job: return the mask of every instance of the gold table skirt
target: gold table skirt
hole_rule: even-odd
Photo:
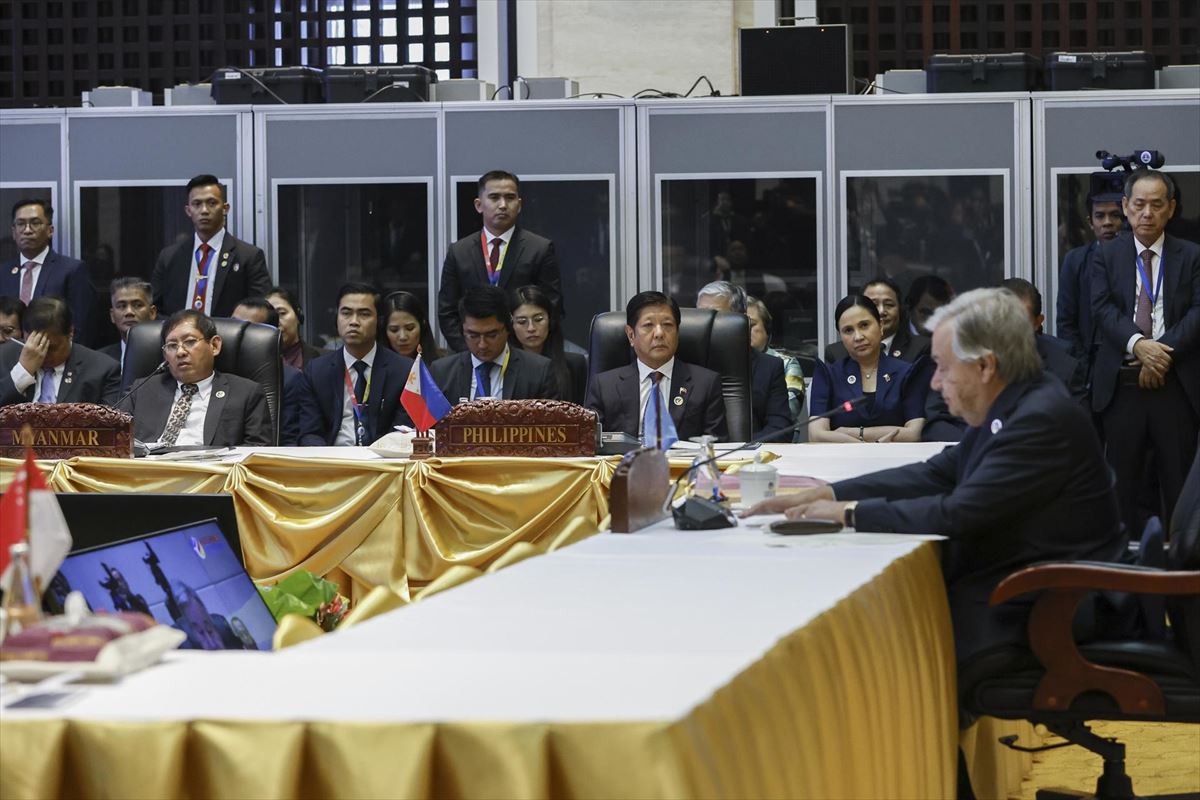
[[[179,463],[82,457],[42,464],[52,490],[62,492],[228,493],[233,496],[246,568],[254,580],[271,583],[300,568],[335,581],[355,601],[377,586],[386,586],[405,599],[455,565],[484,567],[519,541],[536,542],[559,535],[572,521],[581,518],[599,522],[608,515],[608,488],[617,462],[597,459],[433,458],[421,461],[312,460],[254,453],[240,463]],[[18,462],[0,459],[0,488],[7,486]]]
[[[0,719],[0,797],[248,798],[265,797],[639,797],[953,798],[956,730],[954,660],[948,611],[936,550],[928,543],[894,562],[876,578],[803,627],[790,634],[680,719],[618,722],[490,722],[358,723],[302,720],[138,722]]]

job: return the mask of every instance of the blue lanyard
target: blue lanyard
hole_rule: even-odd
[[[1141,278],[1143,287],[1150,301],[1151,309],[1155,307],[1158,296],[1161,291],[1163,279],[1163,267],[1162,258],[1159,256],[1159,268],[1157,276],[1157,280],[1152,292],[1150,288],[1152,284],[1146,271],[1140,252],[1136,257],[1136,265]]]

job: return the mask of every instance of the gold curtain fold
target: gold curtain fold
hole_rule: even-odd
[[[0,797],[16,800],[39,797],[473,797],[640,797],[951,798],[955,791],[956,707],[953,652],[948,610],[935,548],[926,543],[802,628],[791,633],[678,720],[631,721],[389,723],[201,720],[172,723],[115,723],[0,718]]]

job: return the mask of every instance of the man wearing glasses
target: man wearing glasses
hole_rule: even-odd
[[[53,234],[53,208],[48,200],[30,198],[17,201],[12,210],[12,237],[19,250],[19,257],[0,266],[0,295],[19,297],[27,306],[33,299],[45,296],[61,297],[68,302],[76,332],[76,341],[81,344],[90,344],[92,340],[91,317],[94,296],[88,269],[83,262],[54,251],[51,246]]]
[[[192,445],[223,446],[265,446],[271,444],[271,418],[266,398],[260,385],[245,378],[214,371],[214,362],[223,345],[212,320],[197,310],[182,310],[172,315],[163,326],[162,349],[169,373],[152,377],[128,396],[128,407],[134,418],[134,435],[139,441],[170,446]]]
[[[451,404],[464,399],[562,399],[550,359],[525,350],[509,348],[508,337],[513,325],[504,291],[495,286],[474,286],[467,290],[458,304],[462,336],[468,350],[439,359],[430,366],[430,374]]]

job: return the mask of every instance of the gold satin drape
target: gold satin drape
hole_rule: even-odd
[[[549,541],[580,517],[598,524],[608,513],[608,487],[616,464],[615,460],[490,458],[432,459],[421,461],[376,461],[297,458],[255,453],[240,463],[187,463],[118,459],[82,458],[40,463],[53,490],[67,492],[205,493],[226,492],[233,495],[246,567],[253,579],[271,583],[300,568],[337,582],[343,593],[356,601],[376,586],[384,586],[406,599],[455,565],[484,568],[518,542]],[[6,459],[0,462],[0,486],[6,486],[18,462]]]
[[[949,614],[936,551],[926,543],[807,625],[786,637],[679,720],[624,722],[530,722],[378,723],[202,720],[148,723],[0,718],[0,797],[15,799],[55,797],[192,798],[375,797],[639,797],[952,798],[955,792],[956,700]]]

